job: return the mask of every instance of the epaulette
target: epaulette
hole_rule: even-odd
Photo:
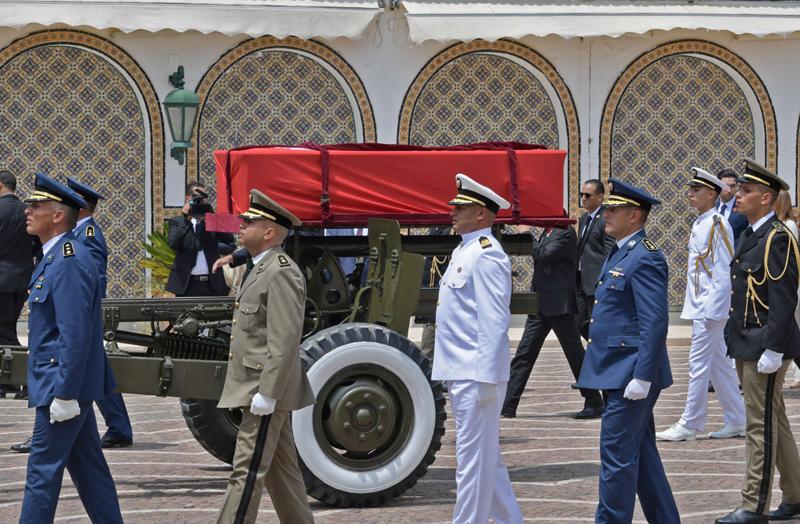
[[[772,223],[772,227],[778,232],[786,232],[786,230],[785,225],[780,222],[776,221]]]
[[[649,239],[647,238],[643,238],[641,242],[645,247],[647,249],[650,251],[657,251],[658,249],[656,245]]]
[[[479,240],[480,246],[484,249],[491,247],[492,243],[488,237],[482,236]]]
[[[67,241],[62,245],[63,251],[63,256],[66,257],[71,257],[75,255],[74,248],[71,242]]]
[[[95,235],[95,230],[93,226],[92,225],[88,225],[86,229],[86,236],[89,237],[94,237]]]
[[[279,264],[280,267],[287,267],[291,265],[291,264],[287,256],[283,254],[279,254],[277,257]]]

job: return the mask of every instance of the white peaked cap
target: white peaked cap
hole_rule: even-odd
[[[693,177],[689,182],[689,186],[704,186],[719,191],[726,189],[726,184],[716,177],[701,168],[696,167],[692,167]]]
[[[511,207],[511,204],[488,187],[478,183],[466,175],[460,173],[455,176],[458,193],[448,204],[456,206],[458,205],[477,204],[483,206],[495,213],[500,209],[507,209]]]

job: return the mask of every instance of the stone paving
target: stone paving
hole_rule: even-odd
[[[544,348],[528,386],[516,419],[501,419],[502,450],[526,522],[559,523],[592,523],[597,494],[599,420],[575,421],[568,415],[583,406],[578,393],[569,388],[572,378],[560,348]],[[134,447],[106,452],[117,486],[125,523],[213,523],[222,500],[229,468],[206,453],[193,439],[181,417],[178,400],[125,395],[137,440]],[[658,443],[684,524],[706,524],[737,506],[743,477],[744,439],[714,441],[704,438],[688,443]],[[448,523],[454,501],[454,430],[449,418],[443,445],[427,475],[403,496],[382,508],[336,509],[311,501],[318,523]],[[0,523],[17,522],[25,478],[26,456],[2,450],[28,436],[33,416],[22,401],[0,399]],[[673,347],[670,351],[676,385],[663,392],[656,406],[656,425],[660,430],[676,421],[682,412],[687,384],[687,347]],[[55,522],[88,523],[72,482],[65,478]],[[785,390],[787,409],[797,437],[800,426],[800,390]],[[722,426],[721,410],[712,393],[707,432]],[[268,496],[263,497],[258,523],[278,522]],[[638,506],[633,522],[646,522]],[[776,481],[772,507],[780,501]]]

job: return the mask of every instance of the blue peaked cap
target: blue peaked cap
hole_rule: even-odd
[[[632,205],[648,210],[654,205],[660,204],[660,201],[642,189],[617,179],[609,179],[609,184],[611,185],[610,196],[603,204],[607,207],[614,207],[626,205]]]
[[[65,177],[67,181],[67,186],[82,196],[87,202],[96,203],[104,197],[98,193],[89,186],[71,177]]]
[[[76,209],[86,208],[87,204],[82,196],[68,187],[41,173],[35,174],[35,187],[33,193],[24,201],[29,203],[34,202],[55,201]]]

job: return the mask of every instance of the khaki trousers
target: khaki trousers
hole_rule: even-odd
[[[785,376],[792,360],[785,360],[777,372],[770,374],[764,374],[757,372],[757,361],[745,361],[736,359],[737,371],[743,389],[746,412],[746,476],[743,491],[743,508],[763,515],[769,511],[774,473],[776,466],[780,474],[780,488],[782,492],[782,502],[795,504],[800,502],[800,458],[786,414],[782,389]]]
[[[302,524],[315,522],[307,500],[304,483],[297,461],[290,421],[290,411],[276,410],[271,416],[261,417],[252,414],[245,407],[237,439],[233,463],[233,471],[229,480],[223,506],[217,520],[218,524],[255,524],[262,494],[266,486],[280,522],[286,524]]]

